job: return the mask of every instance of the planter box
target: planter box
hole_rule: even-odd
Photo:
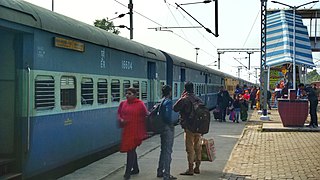
[[[308,116],[308,101],[306,100],[296,100],[282,99],[278,99],[278,111],[280,115],[282,123],[284,127],[303,127],[306,120]]]

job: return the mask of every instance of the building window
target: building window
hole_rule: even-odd
[[[135,88],[137,92],[137,98],[140,99],[140,94],[139,91],[140,93],[139,87],[140,89],[139,82],[140,81],[135,81],[137,80],[133,81],[133,88]]]
[[[114,78],[111,82],[111,88],[112,102],[120,102],[120,81],[115,79]]]
[[[63,76],[62,75],[60,84],[61,88],[61,93],[60,91],[61,97],[61,108],[64,109],[71,109],[75,108],[76,104],[76,82],[74,77],[68,76]]]
[[[54,108],[55,104],[54,80],[52,76],[37,76],[35,80],[35,107],[37,110],[52,109]]]
[[[141,99],[143,100],[147,100],[148,95],[147,90],[147,82],[146,81],[142,81],[141,84]]]
[[[98,104],[106,104],[108,100],[108,84],[106,79],[99,79],[98,82],[97,86],[98,92]]]

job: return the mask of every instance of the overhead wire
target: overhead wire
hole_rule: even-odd
[[[185,16],[180,10],[176,8],[177,7],[173,5],[168,2],[165,2],[168,4],[173,7],[177,9],[178,11],[187,22],[189,22],[190,25],[193,25],[190,20],[188,20]],[[210,43],[213,47],[217,48],[214,44],[203,35],[203,33],[201,33],[199,29],[197,29],[195,30],[199,32],[198,33],[202,35],[202,37]]]
[[[146,19],[147,19],[152,22],[160,26],[163,26],[161,24],[155,21],[140,13],[134,10],[132,11],[138,14]],[[121,5],[125,7],[128,7],[126,5],[122,3],[117,0],[113,0],[115,1]]]
[[[172,12],[169,6],[171,4],[167,3],[166,4],[166,0],[165,2],[167,7],[174,19],[178,25],[179,27],[180,25],[177,20],[173,13]],[[186,34],[184,33],[183,29],[180,29],[183,34],[184,34],[185,38],[187,38]]]
[[[173,32],[175,31],[169,31],[171,32],[188,43],[194,47],[199,47],[195,45],[195,44],[188,40],[186,35],[185,34],[182,30],[183,33],[186,37],[186,38],[182,37],[182,36],[177,33]],[[148,20],[160,26],[161,27],[162,27],[164,26],[159,23],[153,20],[138,12],[134,10],[132,11],[139,15]],[[204,48],[200,48],[200,50],[204,52],[210,56],[214,58],[215,58],[217,57],[204,50],[202,49]],[[122,3],[117,0],[114,0],[114,1],[123,6],[127,8],[127,6],[126,5]],[[212,44],[209,40],[205,38],[207,41],[213,45],[213,47],[217,48],[216,46]],[[164,1],[167,5],[167,3],[172,6],[171,4],[166,1]],[[199,30],[197,31],[201,34],[199,31]],[[172,13],[171,10],[170,12]],[[175,20],[177,21],[176,18]],[[190,24],[190,21],[189,22]],[[204,38],[204,35],[203,36]]]
[[[233,56],[234,60],[235,60],[241,64],[241,65],[247,69],[249,68],[246,66],[236,58],[234,57]]]
[[[257,15],[253,23],[249,32],[243,45],[243,48],[245,46],[249,37],[250,36],[254,26],[261,11],[262,10],[259,10]]]
[[[177,7],[173,5],[166,1],[164,2],[166,3],[168,8],[169,8],[168,5],[173,7],[176,9],[177,9],[177,10],[186,21],[189,22],[189,23],[192,27],[193,25],[185,16],[179,9],[176,8]],[[217,47],[209,40],[203,35],[204,34],[200,32],[199,29],[197,29],[195,30],[199,32],[198,33],[202,35],[202,37],[210,43],[213,47],[217,49]],[[214,58],[215,58],[217,57],[209,53],[201,48],[200,47],[200,51],[202,51],[208,55]],[[176,19],[172,12],[171,11],[170,9],[171,14],[174,16],[175,20]],[[181,30],[184,34],[185,34],[183,30]],[[180,26],[178,22],[177,24]]]

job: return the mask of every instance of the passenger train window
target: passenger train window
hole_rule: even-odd
[[[199,86],[200,85],[196,84],[196,95],[199,95]]]
[[[178,87],[177,83],[174,83],[174,91],[173,95],[174,97],[178,97]]]
[[[128,80],[124,80],[123,83],[123,96],[124,100],[126,97],[126,91],[130,86],[130,81]]]
[[[116,79],[113,79],[111,82],[111,90],[112,102],[120,102],[120,81]]]
[[[82,105],[86,104],[91,105],[93,104],[93,80],[90,78],[82,78],[81,83],[81,103]]]
[[[61,97],[61,108],[64,109],[71,109],[75,108],[76,104],[76,82],[75,77],[67,76],[63,76],[62,75],[60,84],[61,88],[61,93],[60,91]]]
[[[108,83],[106,79],[98,79],[97,90],[98,88],[98,104],[106,104],[108,100]]]
[[[137,98],[140,99],[140,95],[139,90],[140,86],[139,88],[139,81],[135,81],[137,80],[133,81],[133,89],[134,87],[137,91]]]
[[[161,86],[161,90],[162,88],[165,84],[165,82],[160,82]]]
[[[52,109],[54,108],[55,104],[55,95],[54,80],[52,76],[37,76],[35,80],[35,107],[37,110]]]
[[[147,97],[148,94],[147,93],[147,82],[146,81],[142,81],[141,84],[141,99],[143,100],[147,100],[148,95]]]

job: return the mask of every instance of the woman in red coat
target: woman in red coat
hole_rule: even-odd
[[[145,119],[148,112],[142,100],[137,99],[137,91],[133,88],[128,88],[126,91],[126,100],[121,102],[118,109],[118,119],[120,124],[123,128],[122,135],[122,139],[120,147],[120,152],[127,152],[127,158],[126,169],[124,177],[126,179],[130,179],[130,175],[139,173],[139,169],[137,161],[137,156],[136,149],[142,142],[142,140],[146,138]]]

